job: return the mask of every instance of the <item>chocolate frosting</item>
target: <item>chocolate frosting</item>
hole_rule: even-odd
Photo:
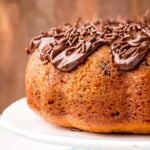
[[[75,68],[80,64],[84,62],[87,58],[90,55],[100,47],[104,45],[110,45],[110,52],[112,56],[113,61],[119,69],[124,70],[131,70],[140,63],[143,58],[147,55],[150,50],[150,13],[146,13],[148,14],[142,17],[142,18],[130,20],[106,20],[104,21],[100,20],[93,22],[83,23],[79,20],[74,24],[70,24],[68,23],[62,26],[56,28],[52,28],[47,32],[43,32],[38,36],[32,39],[28,49],[27,47],[27,51],[30,55],[36,48],[38,51],[38,55],[41,60],[45,64],[51,62],[58,70],[66,72],[70,71]]]

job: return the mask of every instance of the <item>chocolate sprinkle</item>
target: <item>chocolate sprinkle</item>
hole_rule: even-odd
[[[45,64],[51,62],[58,70],[66,72],[70,71],[75,68],[80,64],[84,62],[87,58],[90,55],[99,48],[104,45],[110,45],[110,52],[112,56],[113,61],[119,69],[124,70],[131,70],[140,63],[143,58],[147,55],[150,50],[150,13],[146,13],[148,14],[136,20],[135,19],[131,20],[132,19],[113,21],[115,20],[103,20],[105,21],[100,20],[93,23],[89,22],[87,23],[83,23],[79,20],[74,24],[70,24],[68,23],[62,26],[52,28],[47,32],[43,32],[38,36],[32,39],[29,46],[26,50],[29,55],[36,49],[38,50],[38,55],[41,60]]]

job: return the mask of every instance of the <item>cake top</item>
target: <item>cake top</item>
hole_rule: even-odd
[[[30,54],[36,49],[38,50],[38,56],[43,63],[43,64],[52,63],[54,67],[61,71],[68,72],[72,70],[85,61],[87,57],[100,48],[101,46],[106,45],[110,46],[110,52],[112,56],[113,61],[119,69],[124,70],[130,70],[136,67],[149,52],[150,50],[150,14],[149,12],[141,18],[132,19],[116,20],[99,20],[95,22],[88,22],[84,23],[79,19],[73,24],[67,23],[61,26],[52,28],[47,32],[43,32],[38,36],[32,39],[30,43],[29,48],[27,48],[27,53]]]

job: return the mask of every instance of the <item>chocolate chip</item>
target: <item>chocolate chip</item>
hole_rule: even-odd
[[[141,64],[145,66],[150,66],[150,65],[145,59]]]
[[[113,113],[112,111],[111,116],[116,118],[117,117],[121,114],[117,111],[114,112]]]
[[[103,74],[106,75],[110,76],[110,69],[108,65],[109,64],[105,62],[101,62],[100,66],[103,71]]]

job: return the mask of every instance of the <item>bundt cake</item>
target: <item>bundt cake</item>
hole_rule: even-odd
[[[48,121],[61,126],[72,127],[87,131],[103,133],[122,132],[142,134],[150,134],[150,13],[142,17],[134,19],[99,20],[94,22],[84,22],[79,19],[74,23],[67,23],[61,26],[51,28],[48,32],[43,32],[38,36],[32,39],[29,46],[26,50],[30,57],[27,65],[25,81],[26,87],[26,95],[29,106]]]

